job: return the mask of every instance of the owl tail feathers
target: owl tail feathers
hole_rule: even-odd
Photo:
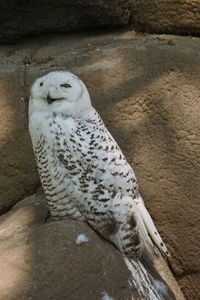
[[[140,230],[141,237],[143,238],[144,246],[149,253],[149,255],[151,251],[152,253],[153,245],[151,241],[155,242],[154,243],[159,249],[164,256],[165,257],[170,257],[170,255],[165,244],[162,239],[154,224],[152,219],[144,204],[143,200],[141,196],[140,196],[136,199],[135,204],[135,213]]]
[[[124,260],[128,268],[131,273],[131,277],[129,283],[132,288],[137,290],[137,291],[141,298],[138,299],[143,300],[176,300],[175,296],[166,283],[159,274],[153,265],[150,261],[148,262],[144,259],[138,259],[136,260],[130,259],[125,256],[124,255]]]

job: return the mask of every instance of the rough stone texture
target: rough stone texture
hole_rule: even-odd
[[[200,8],[199,1],[195,0],[114,0],[110,1],[104,0],[60,0],[56,1],[52,0],[38,1],[40,0],[28,1],[21,1],[13,0],[9,1],[1,0],[0,31],[0,44],[11,43],[22,37],[44,33],[52,33],[80,31],[84,29],[88,29],[93,30],[97,28],[107,28],[119,26],[134,26],[137,30],[154,33],[200,34]]]
[[[2,64],[0,67],[0,92],[1,90],[0,99],[0,151],[1,155],[0,174],[0,213],[6,211],[15,203],[28,194],[32,193],[38,181],[36,174],[30,140],[27,130],[27,108],[24,101],[24,85],[23,81],[24,71],[23,66],[15,64]]]
[[[199,99],[200,91],[200,40],[196,38],[170,36],[142,35],[136,35],[130,32],[120,33],[94,35],[77,35],[46,37],[24,41],[14,46],[0,47],[0,60],[5,70],[14,64],[20,68],[24,68],[25,99],[28,100],[29,88],[32,81],[40,75],[54,69],[69,69],[76,73],[84,80],[89,89],[94,105],[100,113],[130,162],[134,167],[146,205],[151,213],[157,226],[168,246],[172,256],[170,262],[175,275],[188,299],[198,300],[200,292],[200,274],[199,270],[200,260],[200,204],[199,200],[200,188],[199,182],[200,174],[199,138],[200,134],[200,103]],[[30,141],[24,144],[19,152],[13,153],[11,147],[7,154],[17,158],[30,148]],[[20,87],[20,77],[13,72],[13,76]],[[32,178],[33,182],[37,182],[37,176],[29,177],[29,166],[27,172],[27,178]],[[18,116],[15,109],[12,118],[13,122]],[[29,161],[23,160],[24,164],[34,164],[33,160]],[[22,188],[30,189],[26,181]],[[27,130],[23,128],[22,134],[27,134]],[[5,81],[6,86],[10,86],[10,81]],[[10,143],[10,137],[7,137],[7,143]],[[7,164],[8,173],[11,167]],[[17,201],[13,193],[13,201]]]
[[[5,300],[49,299],[58,300],[77,300],[81,299],[86,300],[95,300],[100,299],[104,291],[117,300],[131,299],[131,293],[128,282],[130,275],[124,263],[119,251],[110,244],[102,239],[84,223],[70,220],[54,222],[45,222],[48,210],[42,197],[34,195],[20,203],[7,214],[0,218],[0,238],[1,242],[0,247],[0,299]],[[75,240],[80,233],[86,234],[89,238],[89,242],[81,245],[76,245]],[[137,296],[136,291],[133,295]]]
[[[28,1],[20,1],[15,0],[7,1],[3,0],[1,3],[1,9],[0,22],[1,26],[0,33],[0,43],[12,42],[24,36],[33,35],[41,33],[62,32],[67,32],[77,30],[81,30],[89,28],[101,28],[113,26],[128,25],[131,13],[131,0],[114,0],[110,1],[104,0],[60,0],[56,1],[52,0],[38,1],[40,0]]]
[[[133,0],[132,21],[136,30],[147,32],[156,33],[165,33],[188,34],[200,34],[200,4],[198,0]]]
[[[113,245],[102,239],[87,225],[79,221],[69,220],[63,220],[55,222],[44,222],[47,216],[48,210],[42,194],[35,194],[17,204],[11,211],[0,218],[0,279],[0,299],[13,300],[42,299],[65,300],[101,300],[105,291],[112,299],[119,300],[125,300],[138,299],[138,295],[136,291],[131,290],[129,283],[130,274],[125,265],[120,253]],[[160,271],[165,273],[165,277],[177,296],[177,300],[184,300],[175,281],[162,262]],[[78,245],[74,242],[80,233],[86,234],[89,239],[87,243]]]

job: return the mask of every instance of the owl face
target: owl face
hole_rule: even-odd
[[[42,77],[37,79],[34,83],[31,89],[30,103],[32,103],[31,108],[35,110],[36,109],[39,111],[57,112],[66,113],[75,116],[80,113],[84,110],[91,106],[90,98],[86,87],[82,81],[78,77],[73,74],[69,72],[51,72],[46,75]]]

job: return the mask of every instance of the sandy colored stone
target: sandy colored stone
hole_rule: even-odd
[[[199,1],[195,0],[133,0],[132,21],[135,29],[143,32],[160,33],[188,34],[195,34],[199,35],[200,31],[200,5]]]
[[[30,138],[27,129],[27,107],[25,103],[24,92],[24,71],[23,66],[12,64],[5,64],[0,66],[0,92],[1,90],[0,99],[0,151],[1,155],[0,172],[0,213],[6,211],[14,204],[28,194],[32,193],[38,181],[30,142]]]
[[[55,69],[69,69],[81,77],[85,82],[89,89],[93,103],[104,119],[106,124],[121,147],[136,173],[144,200],[160,232],[167,244],[171,253],[170,265],[185,294],[188,299],[198,300],[200,292],[199,272],[200,260],[200,204],[199,200],[200,188],[199,182],[200,174],[199,138],[200,134],[200,103],[199,99],[200,91],[200,42],[198,38],[172,36],[142,35],[137,35],[131,32],[119,32],[115,33],[96,35],[78,35],[43,37],[25,41],[14,46],[12,51],[12,46],[0,48],[0,54],[7,69],[9,62],[25,68],[24,81],[25,100],[28,100],[30,84],[39,76]],[[29,186],[25,183],[20,188],[30,190]],[[23,63],[25,55],[30,58],[26,64]],[[27,162],[34,166],[33,159]],[[24,148],[29,149],[30,145],[26,144]],[[38,180],[35,174],[33,180]],[[11,169],[7,163],[7,170]]]
[[[128,282],[130,275],[124,263],[120,252],[113,246],[106,241],[101,239],[96,233],[85,224],[79,221],[65,220],[53,222],[45,222],[48,211],[44,197],[40,195],[33,195],[20,203],[7,214],[0,218],[0,279],[0,300],[25,300],[30,299],[51,300],[99,300],[103,295],[104,291],[116,300],[131,299],[131,293]],[[86,234],[90,242],[78,246],[75,242],[77,236],[82,233]]]

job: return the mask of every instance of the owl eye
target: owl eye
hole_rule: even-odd
[[[71,88],[72,86],[70,84],[66,83],[62,84],[59,86],[66,88]]]
[[[42,83],[41,81],[40,86],[43,86],[43,82]]]

